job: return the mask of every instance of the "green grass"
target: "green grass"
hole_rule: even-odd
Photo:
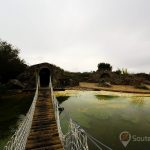
[[[8,95],[4,95],[0,97],[0,150],[2,149],[2,145],[4,146],[6,143],[8,139],[14,132],[17,127],[17,122],[19,119],[19,117],[21,114],[24,115],[26,114],[32,102],[33,96],[33,94],[27,94],[23,93],[25,94],[17,94],[13,95],[13,94]]]

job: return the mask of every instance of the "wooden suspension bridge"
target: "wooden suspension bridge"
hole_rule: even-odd
[[[35,110],[32,123],[31,130],[27,141],[26,148],[28,150],[32,149],[41,150],[45,149],[63,150],[63,147],[59,137],[58,129],[57,128],[57,124],[55,118],[55,113],[52,102],[51,98],[51,94],[49,91],[49,89],[42,89],[39,91],[39,95],[36,103]]]
[[[68,122],[69,125],[68,132],[64,135],[61,129],[59,115],[59,106],[57,101],[53,93],[53,89],[51,80],[51,76],[49,68],[45,68],[41,67],[36,73],[36,90],[34,98],[29,110],[24,119],[14,134],[8,142],[4,148],[4,150],[89,150],[88,143],[88,138],[98,149],[103,150],[113,150],[87,133],[84,129],[80,127],[78,123],[74,121],[69,117]]]

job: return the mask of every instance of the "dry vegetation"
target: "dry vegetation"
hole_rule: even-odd
[[[150,90],[138,89],[133,86],[125,85],[113,85],[110,87],[100,87],[98,83],[94,83],[80,82],[79,87],[80,88],[84,88],[96,90],[100,90],[115,91],[122,92],[137,93],[149,93],[150,95]]]

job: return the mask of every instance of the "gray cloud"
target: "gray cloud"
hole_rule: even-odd
[[[44,0],[0,0],[0,38],[7,40],[21,49],[21,56],[30,64],[39,63],[45,61],[52,63],[71,71],[87,71],[96,70],[98,62],[104,61],[112,64],[115,69],[124,67],[129,68],[129,71],[136,72],[149,72],[150,59],[150,1],[148,0],[94,0]]]

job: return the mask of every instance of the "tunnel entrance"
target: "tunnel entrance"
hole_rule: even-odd
[[[43,87],[48,87],[49,86],[50,76],[50,70],[48,68],[44,68],[42,69],[41,69],[39,74],[40,76],[40,86]]]

